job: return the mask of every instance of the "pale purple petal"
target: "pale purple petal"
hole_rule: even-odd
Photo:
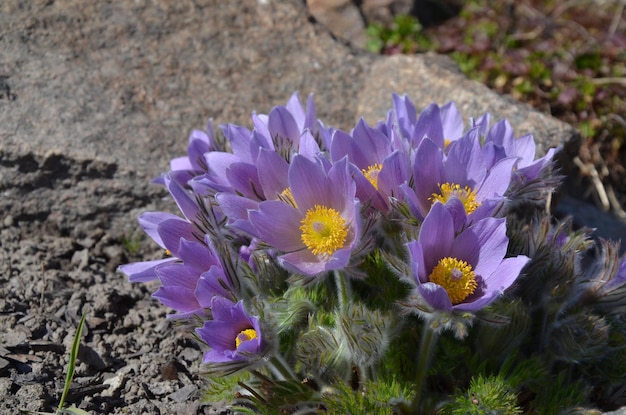
[[[297,147],[300,134],[298,126],[291,113],[284,106],[277,106],[272,109],[269,114],[268,125],[268,129],[271,137],[282,137],[290,139]]]
[[[510,184],[513,170],[517,160],[516,158],[507,158],[499,161],[489,170],[488,174],[478,189],[475,190],[478,200],[501,197],[505,194]]]
[[[465,303],[461,303],[454,306],[455,309],[467,311],[475,311],[491,303],[515,282],[523,268],[530,259],[525,256],[516,256],[518,257],[504,259],[491,275],[487,276],[484,280],[484,285],[481,287],[483,291],[483,295],[474,301]]]
[[[126,275],[130,282],[147,282],[152,281],[159,278],[158,277],[155,272],[155,267],[162,264],[166,264],[177,260],[177,258],[166,258],[164,259],[131,263],[118,266],[118,270]]]
[[[509,240],[506,235],[506,219],[486,218],[470,226],[455,239],[450,252],[453,257],[467,261],[473,268],[475,273],[487,278],[500,264],[506,253]]]
[[[255,236],[279,250],[289,252],[304,248],[304,246],[301,240],[301,234],[300,230],[302,215],[298,210],[287,204],[279,201],[266,201],[259,204],[259,210],[249,212],[249,218],[256,229]]]
[[[432,207],[422,224],[418,240],[423,250],[425,264],[424,264],[426,272],[430,273],[439,260],[447,256],[454,241],[454,227],[453,218],[443,204],[436,202]]]
[[[264,194],[265,199],[270,200],[276,199],[288,186],[288,181],[287,177],[288,173],[289,165],[285,159],[280,156],[277,152],[264,149],[259,152],[257,163],[259,178]]]
[[[444,138],[439,106],[433,103],[428,106],[421,112],[413,130],[411,138],[414,147],[417,147],[421,142],[423,138],[427,137],[435,143],[440,148],[444,148]]]
[[[331,194],[333,190],[328,188],[328,182],[326,174],[319,161],[312,161],[301,155],[295,155],[290,166],[288,176],[291,193],[299,209],[305,212],[317,205],[330,206],[332,202]]]
[[[140,225],[146,234],[162,248],[166,249],[162,239],[158,232],[158,228],[159,224],[165,221],[170,219],[175,220],[182,220],[181,218],[173,214],[168,213],[164,212],[145,212],[138,217],[138,221]]]
[[[201,308],[194,295],[194,290],[186,287],[178,286],[161,286],[152,296],[158,299],[162,304],[175,310],[178,312],[191,312],[202,309]]]
[[[454,308],[453,307],[447,292],[444,288],[434,283],[427,282],[425,283],[418,283],[418,290],[421,296],[428,302],[430,306],[437,310],[450,311]]]

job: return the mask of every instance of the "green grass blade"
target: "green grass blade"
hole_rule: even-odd
[[[64,412],[63,409],[64,404],[70,389],[71,384],[73,379],[75,368],[77,358],[84,325],[85,321],[86,314],[83,314],[79,323],[73,342],[70,354],[70,359],[68,365],[67,373],[64,387],[57,411],[57,414],[61,414]]]

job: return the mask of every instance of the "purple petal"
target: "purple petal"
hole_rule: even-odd
[[[518,277],[520,272],[530,259],[522,255],[517,257],[504,259],[498,268],[484,282],[483,291],[483,295],[474,301],[470,302],[457,304],[454,308],[459,310],[470,311],[476,311],[486,306],[495,300],[508,288],[513,284]]]
[[[509,240],[506,235],[506,219],[486,218],[474,224],[461,233],[454,241],[451,251],[453,257],[467,261],[472,266],[475,273],[486,278],[499,266],[506,253]]]
[[[294,142],[294,144],[298,145],[298,141],[300,134],[300,130],[292,114],[284,106],[277,106],[272,109],[269,114],[268,124],[268,128],[271,138],[278,137],[276,136],[287,138]]]
[[[126,275],[130,282],[147,282],[152,281],[159,278],[157,277],[155,270],[156,265],[166,264],[177,260],[177,258],[168,258],[164,259],[126,264],[118,266],[118,270]]]
[[[150,238],[154,240],[161,248],[166,249],[166,248],[162,239],[158,232],[158,226],[163,222],[167,220],[182,220],[181,218],[175,215],[169,213],[163,212],[147,212],[139,215],[138,221],[143,230],[147,233]]]
[[[171,264],[160,265],[156,270],[156,273],[161,281],[163,286],[180,286],[189,289],[193,291],[195,288],[200,275],[200,273],[181,263],[173,263]]]
[[[289,167],[289,163],[276,152],[263,149],[259,153],[257,162],[259,178],[264,194],[265,199],[269,200],[273,200],[288,187],[288,182],[287,178]]]
[[[186,266],[193,267],[196,271],[203,272],[216,265],[221,265],[218,257],[211,247],[203,243],[182,239],[180,242],[179,258],[184,262]]]
[[[435,193],[439,192],[438,186],[444,183],[443,172],[443,152],[431,139],[424,139],[418,148],[415,155],[414,175],[415,183],[415,192],[420,203],[419,207],[421,212],[425,216],[430,208],[431,203],[427,200]]]
[[[163,304],[179,312],[191,312],[202,309],[201,308],[194,295],[193,290],[185,287],[177,286],[161,286],[152,296],[158,299]]]
[[[248,215],[250,211],[258,209],[259,202],[230,193],[217,193],[216,198],[220,207],[226,216],[228,217],[229,225],[251,235],[256,235],[256,228],[250,223]]]
[[[414,240],[407,243],[406,245],[409,252],[410,263],[413,276],[416,280],[424,283],[428,281],[428,275],[424,266],[424,256],[422,247],[418,241]]]
[[[190,194],[168,175],[164,179],[165,185],[179,208],[186,218],[190,220],[194,220],[198,218],[199,208],[197,204]]]
[[[307,249],[304,248],[298,251],[285,254],[278,257],[278,264],[289,271],[311,276],[317,275],[325,271],[326,261],[320,260],[320,258]]]
[[[259,204],[259,210],[249,212],[249,219],[256,231],[254,235],[279,250],[289,252],[304,248],[304,246],[301,240],[300,230],[302,215],[298,210],[287,204],[279,201],[266,201]]]
[[[213,349],[217,351],[234,350],[236,345],[236,337],[241,331],[233,326],[230,321],[222,320],[209,320],[204,323],[203,327],[197,330],[198,333],[205,342]]]
[[[425,283],[419,283],[417,288],[421,296],[428,302],[430,306],[437,310],[450,311],[452,310],[452,304],[446,291],[444,288],[436,284],[429,282]]]
[[[332,200],[331,196],[333,189],[329,189],[327,177],[324,170],[319,162],[310,160],[302,155],[295,155],[290,166],[288,176],[290,188],[295,201],[299,209],[304,212],[312,208],[316,205],[331,206]]]
[[[519,157],[520,159],[518,166],[520,168],[526,167],[532,163],[535,157],[536,146],[534,138],[532,134],[527,134],[514,140],[511,154],[508,154],[508,156],[515,157]]]
[[[448,157],[445,163],[445,182],[458,184],[462,186],[468,185],[473,188],[483,181],[486,173],[486,165],[484,160],[477,130],[473,129],[460,139],[450,144],[449,149]]]
[[[228,279],[220,267],[214,266],[206,272],[201,275],[197,282],[197,285],[194,293],[200,305],[205,308],[210,308],[212,305],[212,300],[214,296],[228,297],[232,295],[230,291]]]
[[[464,127],[463,119],[461,114],[454,103],[451,101],[441,107],[440,113],[442,120],[444,140],[445,139],[453,141],[459,138],[463,135]]]
[[[252,199],[261,200],[263,199],[263,192],[257,174],[257,168],[253,165],[247,163],[237,162],[232,164],[226,171],[226,175],[234,191],[235,192]]]
[[[425,269],[428,274],[437,264],[439,260],[450,255],[450,250],[453,245],[454,239],[454,224],[452,216],[441,202],[436,202],[432,207],[422,224],[419,235],[418,240],[423,250],[425,262]]]
[[[195,240],[194,232],[196,231],[195,227],[190,223],[177,217],[176,219],[169,219],[161,222],[157,228],[157,231],[161,238],[166,249],[170,251],[174,257],[178,257],[181,239],[191,240]]]
[[[305,113],[301,103],[297,92],[294,92],[290,97],[286,105],[286,109],[291,113],[300,131],[304,131],[305,127]]]
[[[444,148],[444,138],[439,106],[433,103],[426,107],[421,113],[415,125],[411,138],[413,146],[417,147],[421,142],[423,138],[427,137],[435,143],[440,148]]]
[[[310,130],[305,130],[300,137],[299,142],[298,153],[303,155],[310,159],[312,159],[321,153],[320,148],[315,138],[311,133]]]
[[[517,162],[517,158],[506,158],[497,162],[490,170],[484,181],[476,191],[476,195],[479,200],[499,197],[503,197],[510,184],[512,174],[514,167]]]
[[[250,141],[252,133],[250,130],[242,126],[232,124],[228,124],[222,127],[224,136],[228,139],[232,153],[237,156],[238,159],[245,162],[254,162],[251,157],[250,150]]]

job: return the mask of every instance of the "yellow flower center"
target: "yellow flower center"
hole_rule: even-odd
[[[324,254],[331,255],[336,251],[343,247],[348,233],[347,225],[345,219],[334,209],[319,205],[315,205],[315,207],[307,211],[305,217],[302,219],[300,229],[302,233],[301,240],[312,253],[316,255]]]
[[[378,176],[382,168],[382,164],[378,163],[375,164],[370,166],[366,169],[362,169],[362,172],[369,182],[373,185],[376,190],[378,190]]]
[[[445,257],[439,261],[429,276],[430,281],[441,286],[446,290],[453,305],[459,304],[466,299],[469,295],[473,294],[477,286],[476,278],[471,266],[464,261],[455,258]]]
[[[445,140],[444,138],[444,149],[446,149],[452,142],[452,140],[446,138]]]
[[[433,193],[429,200],[433,203],[439,201],[445,204],[451,197],[455,196],[463,203],[466,213],[469,214],[476,210],[481,204],[481,203],[476,200],[476,194],[468,185],[463,188],[458,184],[450,183],[439,184],[440,194]]]
[[[278,199],[294,207],[295,208],[297,208],[297,204],[290,189],[290,187],[286,187],[278,196]]]
[[[257,331],[251,328],[250,329],[246,329],[240,332],[236,338],[236,349],[237,347],[238,349],[242,342],[252,340],[257,338]]]

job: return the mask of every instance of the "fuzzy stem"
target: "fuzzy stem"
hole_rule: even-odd
[[[300,381],[296,375],[290,368],[281,355],[277,354],[270,357],[268,361],[270,368],[274,374],[283,378],[280,380],[291,380]]]
[[[351,292],[351,288],[348,279],[338,271],[334,271],[335,280],[337,288],[337,292],[339,304],[339,309],[341,313],[345,312],[348,304],[350,300]]]
[[[424,384],[428,371],[432,357],[438,338],[438,334],[428,326],[424,324],[417,365],[417,376],[414,387],[415,394],[412,405],[415,413],[420,413],[419,410],[422,398],[422,393],[424,388]]]

